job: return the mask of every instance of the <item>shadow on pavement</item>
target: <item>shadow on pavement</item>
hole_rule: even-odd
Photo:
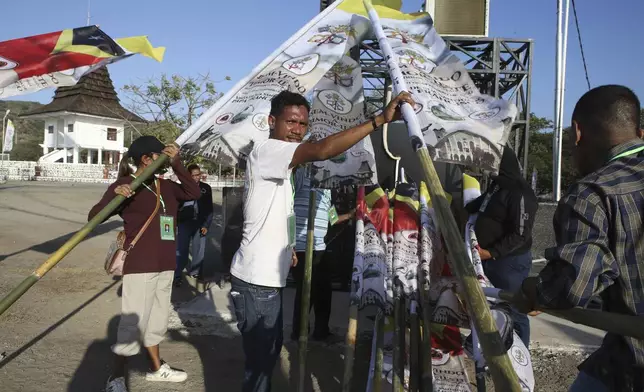
[[[8,355],[5,359],[0,362],[0,369],[5,366],[48,335],[74,316],[116,285],[121,280],[115,280],[115,281],[97,293],[71,312],[65,316],[27,343],[15,351]]]
[[[46,254],[51,254],[57,250],[74,235],[78,231],[74,231],[65,235],[32,246],[9,254],[0,255],[0,262],[8,258],[31,250],[34,251]],[[102,235],[122,226],[121,221],[115,221],[117,220],[104,223],[98,226],[82,240],[85,241],[94,237]]]

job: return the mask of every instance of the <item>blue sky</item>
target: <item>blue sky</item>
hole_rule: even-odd
[[[218,83],[219,91],[225,91],[315,15],[320,8],[317,0],[249,0],[243,1],[203,0],[164,1],[153,0],[91,0],[92,21],[114,38],[147,34],[153,44],[168,48],[162,64],[138,55],[109,67],[116,88],[164,73],[189,76],[208,72],[215,81],[230,75],[232,81]],[[608,2],[600,0],[577,0],[577,8],[592,86],[611,83],[629,85],[644,101],[644,82],[640,69],[644,56],[637,46],[641,32],[638,27],[644,14],[644,0],[623,0]],[[491,0],[490,23],[490,37],[532,38],[535,43],[533,76],[532,111],[541,116],[552,118],[554,107],[554,70],[556,11],[556,0]],[[85,25],[88,0],[27,0],[22,2],[14,1],[3,5],[3,24],[0,30],[0,41]],[[571,8],[565,114],[567,123],[576,100],[587,90],[586,86],[577,37]],[[23,96],[18,99],[49,102],[54,90]],[[423,0],[403,0],[403,10],[410,11],[420,8]]]

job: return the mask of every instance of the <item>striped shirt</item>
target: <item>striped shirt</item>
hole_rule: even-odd
[[[306,243],[308,219],[309,195],[309,191],[311,190],[310,179],[305,168],[300,168],[295,171],[295,187],[294,208],[296,216],[296,252],[304,252],[306,249]],[[315,189],[316,195],[314,237],[314,250],[319,251],[325,250],[326,246],[324,240],[327,233],[328,225],[328,213],[332,206],[331,199],[331,191],[323,189]]]
[[[554,225],[557,247],[545,251],[549,263],[540,274],[537,289],[539,303],[548,307],[564,309],[576,306],[584,307],[593,296],[601,296],[605,311],[644,316],[644,152],[619,157],[619,155],[644,146],[644,142],[638,139],[614,147],[610,152],[611,159],[604,166],[573,185],[560,203],[555,214]],[[601,349],[581,367],[585,371],[589,370],[596,376],[617,356],[633,358],[637,367],[644,367],[644,341],[617,336],[607,332]],[[613,371],[624,372],[614,365]],[[630,348],[631,356],[626,347]]]

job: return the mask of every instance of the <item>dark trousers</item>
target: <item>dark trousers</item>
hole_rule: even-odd
[[[314,336],[324,339],[330,333],[329,326],[329,322],[331,311],[332,292],[330,263],[324,257],[324,251],[314,251],[311,284],[310,308],[313,308],[315,312],[315,317]],[[300,328],[302,288],[304,272],[305,258],[305,252],[297,252],[298,264],[293,269],[293,275],[297,285],[294,305],[292,338],[299,336]]]
[[[200,234],[200,227],[196,221],[181,223],[178,225],[176,259],[175,279],[179,279],[185,268],[190,276],[195,276],[201,274],[205,250],[206,238]],[[192,260],[189,259],[190,244],[192,241]]]
[[[515,292],[520,291],[523,280],[528,277],[532,263],[532,256],[530,252],[519,254],[520,255],[510,256],[496,260],[483,261],[484,272],[494,286],[500,289]],[[515,330],[527,348],[529,347],[530,337],[530,329],[529,320],[527,315],[519,312],[514,308],[512,308],[512,317]]]
[[[245,368],[242,392],[271,392],[271,379],[274,368],[280,356],[283,340],[282,288],[267,287],[254,285],[243,281],[233,276],[231,280],[232,285],[230,294],[235,308],[235,313],[237,320],[237,326],[242,335],[245,358]]]

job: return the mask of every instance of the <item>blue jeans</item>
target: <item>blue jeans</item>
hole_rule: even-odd
[[[523,280],[529,276],[532,263],[532,256],[530,252],[507,257],[496,260],[483,261],[484,272],[492,284],[497,288],[514,292],[520,291]],[[530,338],[530,328],[528,316],[512,308],[512,317],[515,330],[527,348],[529,348]]]
[[[608,388],[603,384],[601,382],[582,371],[581,371],[572,385],[569,390],[569,392],[608,392]]]
[[[232,285],[230,294],[235,308],[235,313],[237,320],[237,326],[242,335],[245,358],[245,368],[242,392],[269,392],[271,388],[271,379],[274,367],[279,359],[283,340],[282,288],[267,287],[254,285],[243,281],[233,276],[231,281]]]
[[[201,235],[199,226],[194,222],[188,222],[184,223],[180,223],[178,227],[177,242],[175,279],[180,278],[183,270],[186,269],[189,275],[194,276],[200,274],[205,252],[206,237]],[[190,242],[192,241],[192,260],[189,259]]]

